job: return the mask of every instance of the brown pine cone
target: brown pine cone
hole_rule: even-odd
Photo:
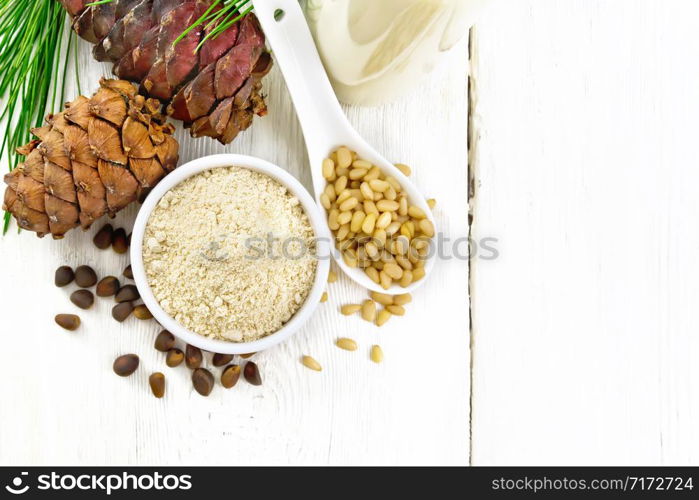
[[[4,198],[3,209],[12,213],[21,228],[35,232],[40,236],[51,233],[55,239],[62,238],[67,231],[79,225],[87,230],[95,220],[106,214],[113,215],[143,195],[178,164],[178,143],[171,135],[175,129],[160,112],[161,104],[157,99],[147,99],[138,94],[132,83],[122,80],[102,80],[97,92],[89,99],[82,96],[67,104],[63,112],[46,116],[47,125],[31,130],[38,139],[18,149],[18,153],[27,158],[4,178],[7,187]]]
[[[193,137],[207,136],[214,137],[224,144],[231,142],[239,132],[250,127],[254,115],[264,116],[267,110],[261,91],[261,79],[271,70],[272,58],[265,48],[265,38],[256,17],[251,13],[217,36],[204,43],[199,51],[194,51],[200,42],[215,26],[204,30],[204,25],[199,25],[173,47],[173,43],[181,33],[203,15],[214,0],[115,0],[103,4],[89,6],[90,0],[60,0],[73,19],[73,27],[79,36],[94,44],[93,55],[97,60],[114,62],[113,72],[120,78],[140,83],[140,93],[158,99],[168,105],[167,111],[170,116],[183,121]],[[214,6],[213,14],[222,8],[222,3]]]

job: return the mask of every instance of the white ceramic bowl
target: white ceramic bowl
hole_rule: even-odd
[[[308,191],[291,175],[279,167],[266,161],[253,157],[231,154],[219,154],[196,159],[178,168],[164,178],[150,193],[140,209],[133,229],[130,253],[133,276],[144,303],[163,327],[185,342],[207,351],[225,354],[241,354],[262,351],[287,339],[303,326],[313,313],[318,305],[326,286],[330,263],[330,237],[324,217]],[[279,331],[255,341],[239,343],[214,339],[200,335],[184,327],[162,309],[153,294],[144,269],[142,251],[144,233],[150,215],[163,195],[184,180],[199,173],[213,168],[237,166],[265,174],[274,179],[284,186],[299,199],[313,228],[317,242],[317,253],[320,257],[317,261],[317,266],[314,284],[305,302],[292,318]]]

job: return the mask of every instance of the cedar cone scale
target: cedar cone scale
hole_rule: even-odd
[[[47,125],[32,129],[32,134],[39,138],[16,150],[25,160],[3,178],[7,185],[2,208],[14,215],[20,228],[35,232],[41,237],[49,233],[58,240],[69,230],[79,226],[86,230],[99,218],[105,214],[112,216],[132,202],[140,199],[170,171],[177,166],[179,145],[172,135],[174,128],[161,112],[161,103],[155,99],[147,99],[138,94],[132,83],[122,80],[101,79],[98,91],[89,99],[82,96],[66,104],[64,111],[46,116]]]
[[[112,61],[115,76],[140,84],[139,91],[145,96],[157,98],[166,105],[168,116],[183,121],[193,137],[210,136],[226,145],[251,125],[254,115],[265,116],[267,109],[261,91],[261,80],[271,69],[272,59],[265,47],[265,37],[254,14],[250,13],[214,38],[210,38],[197,50],[199,43],[222,19],[212,26],[200,25],[175,45],[173,43],[183,31],[201,17],[212,5],[215,0],[117,0],[97,5],[88,5],[93,0],[59,0],[71,16],[73,29],[80,37],[94,44],[93,55],[98,61]],[[223,1],[212,8],[211,15],[215,15],[223,6]]]

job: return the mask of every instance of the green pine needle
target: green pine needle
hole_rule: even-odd
[[[31,140],[30,128],[41,126],[45,114],[60,107],[65,95],[66,72],[72,36],[68,37],[67,47],[65,51],[63,42],[68,26],[66,22],[67,14],[59,2],[52,0],[33,0],[32,9],[27,9],[27,0],[0,0],[0,96],[6,104],[0,118],[4,126],[0,146],[0,158],[5,154],[11,171],[19,164],[19,158],[14,149]],[[7,232],[10,222],[10,213],[4,213],[3,234]]]

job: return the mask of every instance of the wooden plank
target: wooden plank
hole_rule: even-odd
[[[94,249],[90,241],[96,228],[86,235],[76,230],[63,241],[39,241],[29,234],[10,234],[2,240],[0,307],[3,335],[0,394],[0,464],[42,464],[465,464],[468,459],[469,377],[467,261],[441,263],[427,285],[418,293],[405,318],[394,318],[380,331],[356,318],[344,318],[337,310],[340,305],[366,296],[344,278],[329,288],[330,301],[322,306],[311,322],[290,342],[257,356],[265,384],[259,389],[242,382],[230,392],[217,386],[210,398],[204,399],[192,391],[187,368],[167,369],[162,355],[151,348],[158,326],[131,319],[119,325],[109,317],[110,301],[100,299],[95,311],[80,313],[85,324],[77,333],[64,333],[52,323],[57,312],[77,312],[68,299],[69,291],[52,287],[53,270],[60,264],[90,264],[102,275],[119,273],[129,259]],[[417,184],[439,200],[438,222],[452,234],[467,233],[467,174],[466,145],[467,109],[467,48],[462,45],[443,72],[428,81],[413,94],[381,108],[347,110],[354,125],[387,157],[413,164]],[[179,126],[176,136],[181,142],[182,161],[223,151],[257,155],[286,168],[310,187],[310,177],[301,134],[283,81],[276,70],[265,80],[270,112],[228,148],[207,139],[191,140]],[[81,42],[80,63],[83,92],[94,91],[100,75],[109,75],[109,67],[92,61],[87,45]],[[141,356],[141,369],[129,379],[120,379],[110,371],[114,356],[133,351]],[[149,373],[160,370],[167,374],[167,394],[163,401],[152,398],[146,382]],[[359,352],[347,353],[333,346],[338,336],[354,337],[361,345]],[[322,373],[309,372],[298,363],[301,354],[312,354],[325,366]],[[368,360],[369,347],[380,342],[386,354],[386,362],[378,367]],[[133,207],[117,217],[115,224],[131,227],[136,211]],[[74,81],[68,94],[75,94]]]
[[[515,2],[495,2],[478,28],[473,50],[475,78],[474,125],[477,190],[474,237],[498,237],[499,258],[494,261],[475,260],[472,268],[474,372],[473,387],[473,462],[478,464],[696,464],[699,460],[699,374],[696,306],[699,295],[696,250],[699,244],[697,186],[699,178],[696,132],[699,113],[698,72],[699,38],[696,28],[699,6],[695,1],[524,0]]]

